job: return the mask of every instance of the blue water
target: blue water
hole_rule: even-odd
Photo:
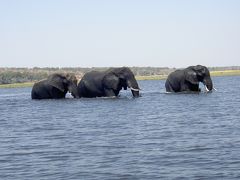
[[[164,81],[139,81],[139,85],[143,89],[141,93],[142,97],[135,99],[131,97],[130,91],[121,92],[120,98],[114,99],[99,98],[95,99],[73,99],[69,97],[63,100],[42,100],[38,101],[30,99],[31,88],[0,89],[0,179],[7,180],[25,179],[41,179],[52,180],[69,179],[240,179],[240,83],[240,76],[233,77],[220,77],[212,78],[217,92],[212,93],[188,94],[165,94]]]

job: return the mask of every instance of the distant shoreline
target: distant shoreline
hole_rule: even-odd
[[[225,70],[221,71],[212,71],[210,72],[211,76],[215,77],[218,76],[240,76],[240,70]],[[152,76],[136,76],[136,79],[139,80],[163,80],[167,78],[167,75],[154,75]]]
[[[223,71],[212,71],[210,72],[212,77],[221,76],[240,76],[240,70],[225,70]],[[1,83],[0,88],[17,88],[26,87],[30,87],[35,83],[33,82],[25,82],[23,83],[18,83],[6,84],[2,84]],[[167,78],[167,75],[151,75],[149,76],[136,76],[136,79],[139,80],[163,80]]]

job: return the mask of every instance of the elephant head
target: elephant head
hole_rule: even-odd
[[[113,68],[108,71],[106,76],[105,77],[105,78],[112,79],[111,83],[111,87],[119,92],[123,87],[125,91],[128,88],[130,88],[133,96],[135,97],[139,97],[139,91],[140,89],[132,71],[128,68],[127,67],[124,67],[120,68]]]
[[[196,65],[198,66],[192,66],[188,67],[185,71],[185,76],[186,80],[192,84],[194,84],[198,85],[200,81],[201,82],[203,83],[207,91],[212,91],[213,87],[212,78],[211,80],[209,69],[208,71],[207,67],[200,65]]]
[[[79,97],[77,89],[77,79],[75,75],[67,73],[68,74],[53,74],[48,77],[48,83],[52,86],[58,89],[63,92],[67,93],[69,91],[74,98],[79,98]]]

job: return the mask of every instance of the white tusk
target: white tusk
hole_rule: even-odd
[[[213,87],[213,88],[216,92],[218,90]]]
[[[208,93],[209,91],[209,90],[205,84],[205,88]]]
[[[137,89],[130,87],[131,90],[136,91],[140,91],[140,89]]]

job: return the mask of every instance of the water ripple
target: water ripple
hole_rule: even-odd
[[[240,103],[239,88],[234,88],[240,77],[218,77],[213,79],[217,92],[210,93],[184,94],[170,94],[164,92],[164,81],[139,81],[140,86],[143,90],[140,98],[132,98],[130,91],[121,92],[120,98],[102,98],[92,99],[84,98],[79,100],[70,98],[59,100],[44,100],[36,101],[30,99],[31,88],[0,89],[0,179],[8,180],[23,179],[77,179],[240,179],[240,139],[239,107]]]

